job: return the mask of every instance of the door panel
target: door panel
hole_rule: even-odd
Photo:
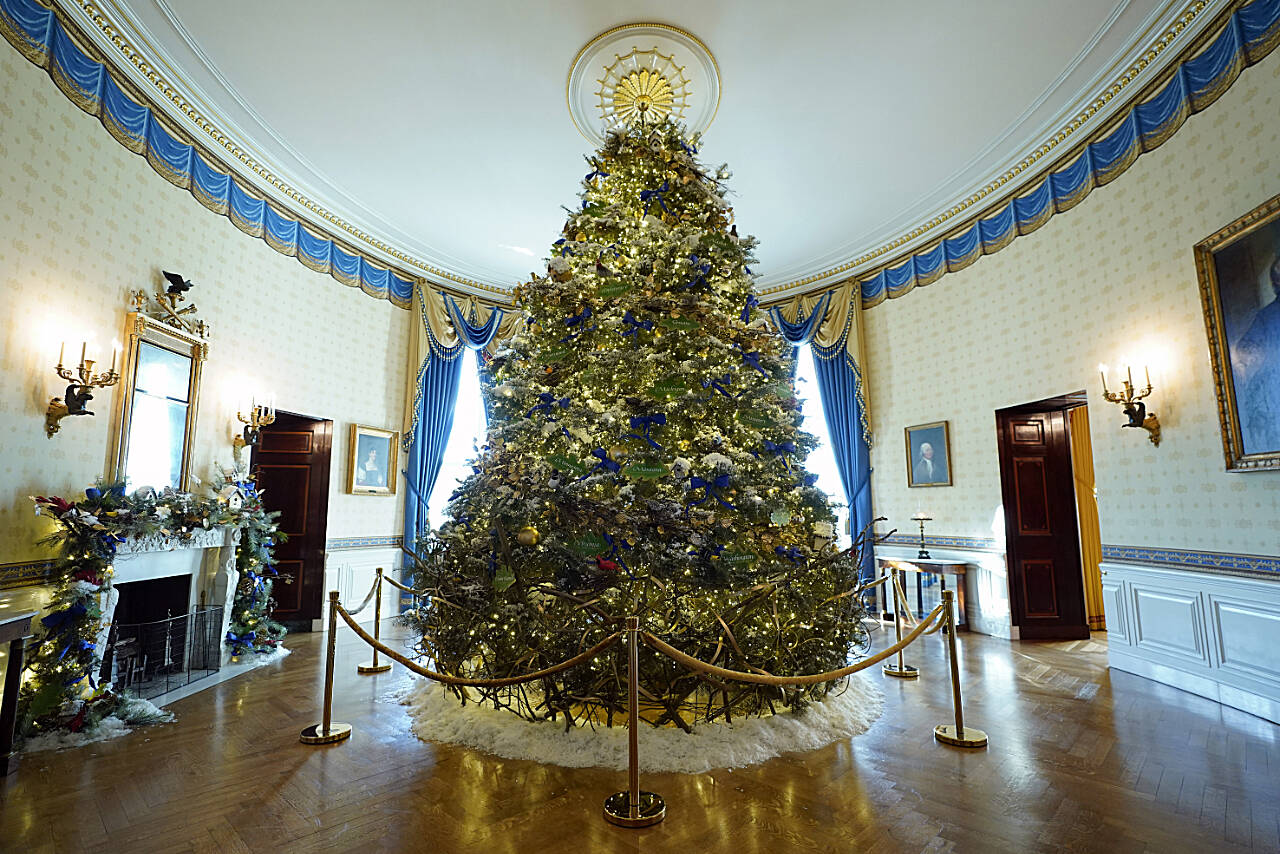
[[[1023,638],[1088,638],[1089,631],[1085,614],[1074,487],[1065,410],[1043,412],[1006,410],[997,412],[1002,485],[1005,505],[1007,560],[1011,570],[1009,581],[1014,620]]]
[[[275,547],[276,568],[283,575],[289,575],[293,580],[291,584],[277,583],[273,590],[277,603],[275,617],[293,629],[310,630],[312,620],[321,618],[332,433],[332,422],[288,413],[278,413],[276,422],[261,429],[259,444],[254,448],[253,463],[266,509],[280,512],[279,526],[288,538]]]

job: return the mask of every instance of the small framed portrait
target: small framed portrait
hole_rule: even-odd
[[[909,487],[931,487],[952,485],[948,422],[943,421],[904,428],[907,460],[907,479]]]
[[[352,423],[349,452],[348,481],[348,493],[362,495],[394,495],[398,473],[397,463],[398,437],[397,432]]]
[[[1280,261],[1280,196],[1275,197],[1194,246],[1227,470],[1280,470]]]

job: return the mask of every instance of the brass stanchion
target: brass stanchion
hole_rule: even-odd
[[[883,672],[887,675],[902,678],[919,678],[919,669],[905,663],[904,652],[901,648],[897,653],[896,662],[890,661],[883,665]],[[894,576],[892,588],[894,603],[894,620],[896,640],[900,644],[902,640],[902,621],[901,610],[904,606],[904,598],[901,594],[901,587]],[[892,574],[897,570],[890,570]],[[885,587],[891,586],[886,583]]]
[[[373,633],[375,641],[380,640],[383,568],[379,566],[376,570],[375,591],[375,617]],[[378,663],[378,652],[375,646],[372,652],[372,664],[360,664],[357,669],[359,674],[369,674],[389,671],[392,665],[388,663]]]
[[[936,726],[934,732],[935,738],[942,743],[960,747],[971,748],[985,747],[988,743],[987,733],[974,728],[966,728],[963,721],[962,702],[956,642],[954,607],[954,591],[942,591],[942,598],[945,610],[945,624],[949,648],[950,668],[953,691],[953,700],[955,715],[955,725],[945,724]]]
[[[350,724],[331,721],[332,711],[333,683],[336,653],[337,612],[339,602],[339,591],[331,591],[329,595],[330,606],[325,684],[323,703],[322,722],[305,728],[300,735],[300,741],[305,744],[317,745],[338,742],[350,737],[352,728]]]
[[[632,616],[627,618],[626,627],[629,649],[629,719],[628,723],[629,751],[629,790],[612,794],[605,800],[603,809],[605,821],[618,826],[635,828],[651,826],[660,822],[665,818],[665,804],[662,798],[655,793],[639,790],[638,748],[638,731],[640,724],[638,695],[639,639],[639,617]]]

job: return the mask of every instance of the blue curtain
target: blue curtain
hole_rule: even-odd
[[[863,423],[863,410],[861,394],[861,378],[856,364],[843,353],[843,341],[835,358],[822,358],[816,349],[811,347],[818,384],[835,458],[850,510],[851,529],[855,535],[873,519],[871,501],[869,443]],[[869,580],[875,576],[872,548],[865,548],[860,572],[861,578]]]
[[[474,306],[469,317],[450,295],[441,294],[459,343],[451,347],[444,346],[432,333],[423,310],[420,317],[430,346],[418,374],[413,427],[404,440],[408,464],[404,473],[408,493],[404,513],[405,546],[412,547],[428,530],[428,503],[440,471],[452,427],[462,367],[462,354],[466,349],[481,350],[490,343],[500,327],[504,313],[502,309],[494,308],[484,323],[477,324]],[[419,290],[419,305],[424,296]]]
[[[856,363],[846,351],[847,332],[831,347],[823,348],[811,343],[826,314],[835,290],[823,294],[808,317],[797,316],[796,321],[788,321],[777,307],[769,309],[769,315],[785,339],[794,345],[809,344],[834,455],[850,511],[851,527],[855,535],[872,521],[870,481],[869,430],[865,421],[861,373]],[[864,579],[874,579],[874,556],[868,547],[864,552],[859,576]],[[849,311],[859,310],[854,304]]]
[[[428,502],[440,470],[452,426],[459,383],[463,361],[460,357],[464,348],[459,347],[453,359],[442,358],[434,352],[428,354],[418,380],[417,422],[411,438],[406,469],[404,473],[408,490],[404,512],[405,545],[411,549],[428,528]]]

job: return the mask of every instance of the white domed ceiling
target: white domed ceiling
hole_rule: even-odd
[[[760,238],[759,287],[781,293],[857,273],[857,260],[977,191],[1054,135],[1172,29],[1179,33],[1166,47],[1170,56],[1225,4],[1152,0],[965,0],[920,0],[910,4],[809,0],[775,3],[762,0],[482,2],[391,0],[359,4],[336,0],[107,0],[97,4],[71,3],[97,42],[111,48],[109,28],[139,51],[192,106],[304,198],[432,268],[451,273],[457,287],[511,288],[537,267],[563,224],[562,206],[573,205],[596,128],[575,126],[591,115],[572,103],[570,70],[600,36],[628,22],[665,23],[704,45],[712,61],[690,60],[640,31],[630,48],[611,42],[581,74],[594,100],[609,65],[632,49],[670,56],[691,81],[689,116],[706,125],[701,154],[708,162],[730,164],[738,226]],[[1195,26],[1173,27],[1193,13]],[[719,88],[709,110],[711,80]],[[1089,124],[1105,122],[1104,109]]]

